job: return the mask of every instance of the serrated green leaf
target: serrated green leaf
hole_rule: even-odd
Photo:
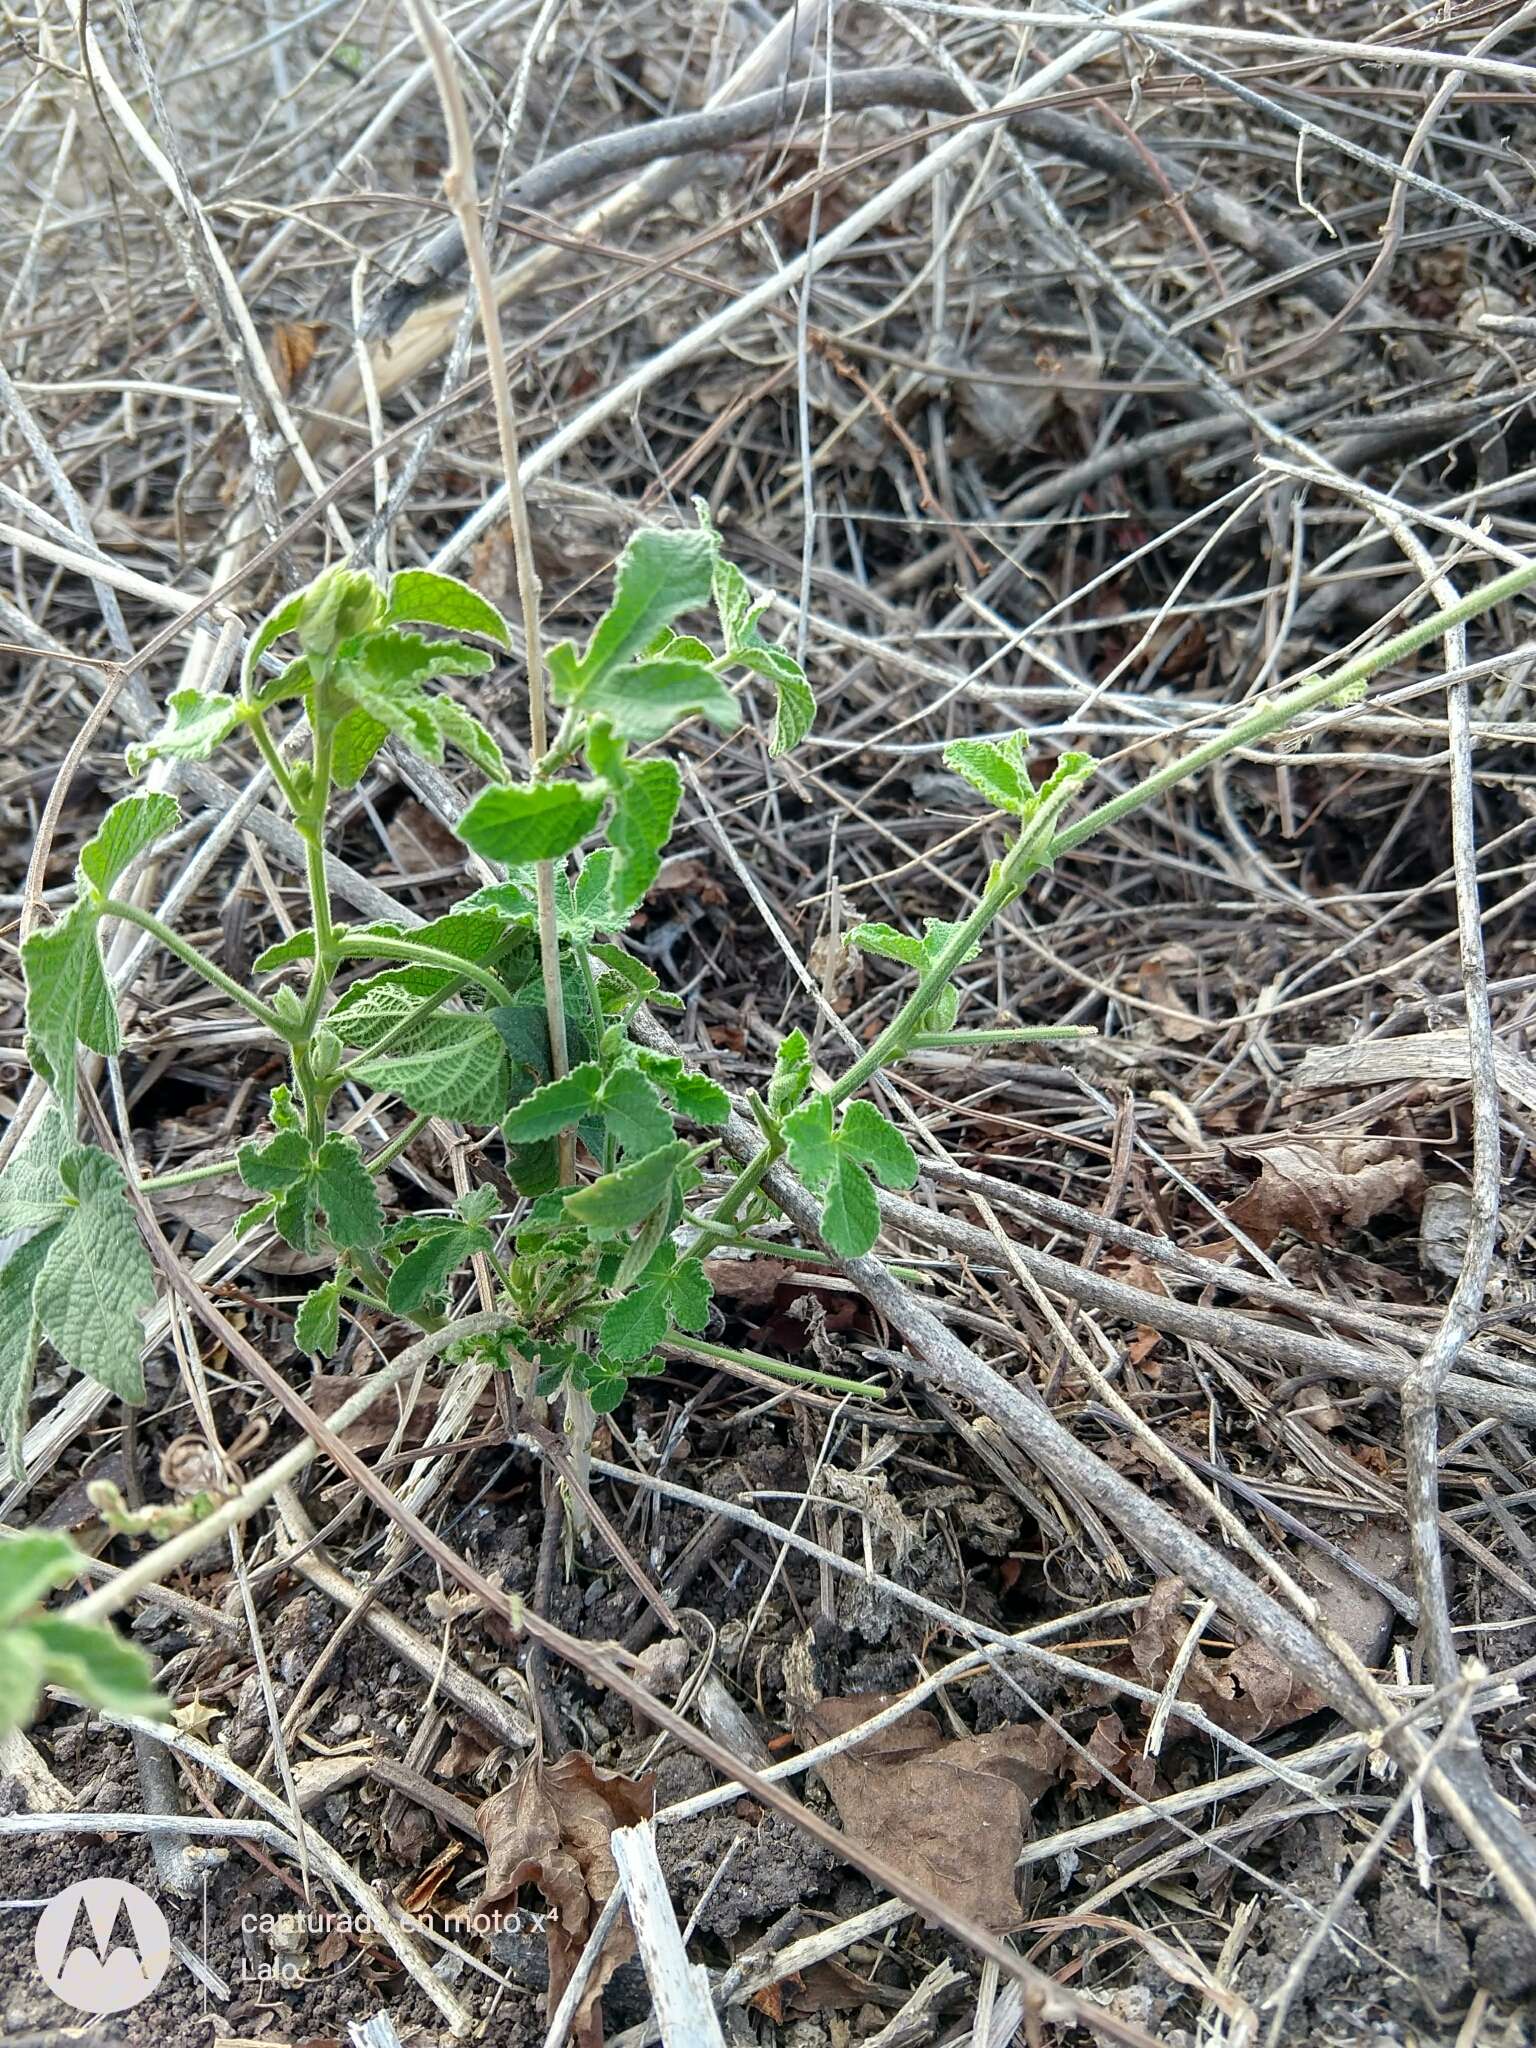
[[[620,1067],[610,1073],[602,1085],[597,1110],[619,1150],[626,1154],[644,1154],[671,1143],[675,1136],[673,1123],[654,1084],[635,1067]]]
[[[41,1644],[25,1629],[13,1629],[0,1634],[0,1735],[25,1726],[34,1718],[45,1675],[45,1659]]]
[[[501,1198],[496,1187],[487,1184],[468,1189],[455,1202],[455,1212],[460,1221],[472,1228],[484,1227],[501,1207]]]
[[[173,692],[168,701],[165,722],[147,741],[131,744],[125,752],[129,773],[138,774],[155,759],[205,760],[212,754],[239,721],[241,708],[237,701],[226,694],[186,688]]]
[[[754,602],[747,579],[739,567],[727,559],[717,547],[712,576],[712,595],[721,630],[727,649],[733,651],[751,644],[757,622],[767,605]]]
[[[669,1323],[667,1291],[662,1282],[636,1288],[612,1304],[604,1314],[600,1327],[600,1341],[603,1351],[616,1361],[626,1363],[648,1355],[665,1336]]]
[[[10,1252],[0,1265],[0,1438],[6,1445],[12,1474],[19,1483],[25,1479],[23,1448],[41,1330],[34,1304],[35,1283],[53,1238],[63,1225],[55,1223],[42,1229]]]
[[[47,1680],[62,1686],[95,1705],[117,1713],[164,1718],[168,1711],[165,1700],[154,1691],[153,1668],[145,1652],[115,1635],[105,1624],[78,1623],[61,1617],[43,1616],[31,1621],[19,1632],[31,1636],[41,1647]]]
[[[453,1221],[427,1235],[398,1263],[390,1277],[386,1297],[389,1307],[398,1314],[409,1316],[442,1290],[451,1274],[475,1252],[492,1249],[492,1238],[484,1228]]]
[[[587,1389],[587,1397],[594,1415],[600,1416],[615,1412],[622,1403],[628,1392],[627,1381],[621,1376],[599,1379]]]
[[[108,1155],[87,1146],[65,1153],[60,1171],[77,1204],[51,1235],[33,1289],[33,1308],[48,1340],[68,1364],[132,1404],[145,1399],[141,1356],[144,1334],[139,1312],[152,1306],[155,1298],[153,1267],[138,1230],[121,1171]]]
[[[337,722],[332,735],[332,780],[339,788],[348,789],[356,786],[389,736],[391,726],[354,704]]]
[[[615,668],[583,689],[580,702],[591,715],[606,717],[616,735],[639,743],[659,739],[689,716],[702,715],[725,733],[740,725],[741,712],[731,691],[709,666],[668,656]]]
[[[894,1188],[911,1188],[918,1176],[918,1160],[904,1134],[868,1101],[857,1099],[847,1105],[838,1135],[840,1145],[871,1170],[884,1186]]]
[[[338,1347],[340,1330],[340,1311],[343,1283],[338,1279],[321,1284],[309,1294],[299,1308],[294,1325],[294,1338],[300,1349],[312,1356],[332,1354]]]
[[[13,1236],[28,1236],[58,1220],[64,1214],[64,1191],[59,1174],[60,1160],[73,1143],[57,1107],[51,1104],[31,1124],[20,1146],[0,1176],[0,1240]]]
[[[713,1287],[701,1262],[691,1258],[678,1265],[670,1277],[668,1290],[673,1319],[681,1329],[698,1333],[707,1327]]]
[[[45,1598],[51,1592],[75,1580],[87,1560],[63,1532],[31,1531],[0,1538],[0,1627],[7,1627]]]
[[[814,1191],[828,1184],[836,1164],[836,1142],[833,1129],[833,1106],[829,1095],[815,1095],[784,1118],[782,1128],[792,1168]]]
[[[601,1239],[618,1234],[643,1221],[667,1197],[679,1167],[688,1157],[691,1149],[685,1141],[677,1141],[624,1165],[567,1197],[566,1210],[596,1238]]]
[[[507,1113],[502,1125],[504,1134],[515,1143],[526,1144],[553,1137],[590,1115],[598,1101],[603,1079],[602,1068],[594,1063],[583,1063],[559,1078],[536,1088]]]
[[[712,1127],[724,1124],[730,1116],[730,1099],[725,1089],[706,1075],[684,1072],[670,1092],[680,1114],[701,1125]]]
[[[632,536],[617,564],[613,602],[594,631],[577,671],[575,698],[605,675],[636,658],[675,617],[710,600],[716,552],[714,537],[706,532],[675,532],[645,529]]]
[[[607,824],[607,837],[619,855],[611,883],[615,908],[625,921],[644,898],[660,869],[660,854],[670,835],[681,793],[681,777],[674,762],[658,758],[640,763],[630,768],[616,794],[613,812]]]
[[[924,965],[924,949],[921,941],[884,923],[863,923],[848,932],[848,943],[864,952],[897,961],[918,969]]]
[[[534,785],[497,785],[483,791],[460,818],[456,833],[471,849],[488,859],[515,866],[558,857],[576,847],[597,824],[606,798],[602,787],[557,780]]]
[[[511,647],[510,628],[501,613],[472,587],[451,577],[433,571],[414,569],[397,572],[391,580],[384,623],[434,624],[455,631],[476,632],[505,648]]]
[[[776,677],[777,691],[775,715],[769,748],[770,756],[779,757],[799,744],[814,724],[817,709],[815,696],[802,670],[795,663],[795,673],[782,672]]]
[[[368,1171],[356,1140],[337,1133],[325,1137],[315,1155],[313,1175],[314,1198],[325,1215],[327,1232],[332,1242],[342,1249],[365,1249],[381,1242],[385,1222],[375,1181]]]
[[[103,896],[110,895],[118,880],[141,854],[180,825],[183,816],[176,800],[163,792],[126,796],[112,805],[92,839],[83,847],[78,864],[79,875]]]
[[[783,1039],[778,1048],[768,1090],[768,1106],[772,1116],[781,1117],[797,1106],[811,1085],[812,1065],[808,1043],[804,1031],[797,1028]]]
[[[1059,813],[1080,785],[1092,775],[1097,765],[1093,757],[1082,752],[1070,751],[1061,756],[1049,777],[1034,791],[1029,813],[1031,821],[1042,820]]]
[[[301,1131],[286,1128],[267,1141],[248,1140],[237,1149],[237,1166],[244,1184],[258,1192],[279,1193],[308,1178],[311,1168],[311,1155],[308,1141]]]
[[[1009,758],[1002,746],[989,740],[972,738],[955,740],[944,747],[944,763],[973,787],[990,803],[1003,810],[1022,816],[1030,794],[1027,774]]]
[[[68,1123],[73,1123],[76,1094],[75,1048],[81,1043],[106,1056],[121,1049],[120,1027],[99,950],[96,915],[88,904],[76,903],[50,930],[34,932],[22,945],[21,956],[26,988],[27,1047],[34,1069],[53,1090]]]
[[[439,693],[430,699],[431,714],[443,741],[454,746],[495,782],[505,782],[507,778],[506,762],[498,742],[481,722],[450,697]]]
[[[506,1106],[506,1057],[502,1037],[491,1019],[479,1014],[438,1013],[428,1017],[410,1038],[357,1068],[358,1079],[394,1093],[416,1113],[440,1116],[469,1125],[496,1124]]]
[[[830,1250],[842,1257],[856,1257],[868,1252],[877,1240],[879,1229],[879,1212],[873,1185],[864,1170],[851,1156],[839,1149],[823,1199],[821,1232]]]

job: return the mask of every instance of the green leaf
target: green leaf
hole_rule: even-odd
[[[65,1209],[65,1191],[59,1177],[60,1160],[73,1143],[57,1107],[51,1105],[31,1124],[20,1147],[0,1175],[0,1238],[30,1235],[60,1219]]]
[[[700,1332],[707,1326],[713,1288],[702,1263],[694,1258],[679,1264],[669,1279],[669,1295],[673,1318],[679,1327],[689,1332]]]
[[[304,605],[305,593],[299,592],[283,601],[262,623],[251,638],[244,659],[242,673],[247,682],[255,674],[264,654],[282,636],[296,629]]]
[[[777,758],[798,745],[814,724],[817,706],[814,694],[797,662],[793,674],[784,669],[776,675],[777,691],[775,717],[769,748],[770,755]]]
[[[27,1623],[23,1632],[41,1645],[47,1680],[60,1685],[93,1704],[113,1712],[161,1718],[168,1712],[166,1702],[154,1690],[152,1665],[143,1651],[119,1638],[105,1624],[86,1624],[46,1615]]]
[[[337,1279],[322,1284],[307,1295],[295,1318],[294,1335],[299,1348],[310,1355],[327,1355],[337,1350],[340,1330],[340,1311],[343,1283]]]
[[[768,1106],[771,1116],[781,1117],[794,1108],[804,1097],[811,1085],[812,1065],[808,1042],[803,1030],[795,1029],[783,1039],[778,1048],[768,1091]]]
[[[77,1204],[52,1235],[33,1287],[33,1307],[49,1341],[68,1364],[131,1403],[142,1403],[145,1395],[141,1358],[144,1334],[139,1312],[154,1305],[154,1269],[138,1229],[120,1168],[104,1152],[82,1146],[64,1155],[59,1171]]]
[[[509,1111],[501,1124],[505,1136],[516,1143],[527,1144],[554,1137],[591,1114],[598,1101],[603,1079],[602,1067],[588,1062],[534,1090]]]
[[[877,1240],[879,1229],[879,1210],[870,1178],[852,1157],[839,1150],[831,1179],[826,1189],[821,1224],[822,1234],[829,1248],[841,1257],[856,1257],[868,1252]]]
[[[96,931],[97,915],[87,903],[76,903],[50,930],[33,932],[20,949],[27,993],[26,1012],[28,1054],[35,1071],[53,1090],[68,1123],[73,1124],[76,1093],[75,1049],[80,1042],[107,1056],[121,1047],[120,1027],[102,963]]]
[[[332,779],[339,788],[347,789],[356,786],[389,736],[390,726],[355,704],[345,712],[334,727],[332,741]]]
[[[600,1340],[603,1351],[619,1362],[629,1362],[648,1355],[663,1338],[669,1325],[668,1296],[664,1284],[656,1283],[635,1289],[615,1302],[605,1313],[600,1326]]]
[[[784,650],[762,643],[730,649],[731,660],[773,683],[776,695],[775,719],[769,747],[770,756],[778,757],[796,745],[814,725],[816,710],[815,697],[799,663]]]
[[[411,1039],[358,1066],[357,1077],[371,1085],[394,1092],[417,1114],[435,1115],[466,1124],[495,1125],[506,1106],[507,1083],[505,1047],[495,1023],[482,1014],[439,1013],[426,1018]]]
[[[1032,792],[1022,753],[1029,744],[1024,734],[1016,733],[999,742],[986,739],[957,739],[944,747],[943,758],[947,766],[958,774],[995,807],[1022,816],[1027,809]]]
[[[430,699],[431,714],[443,741],[453,745],[484,773],[497,782],[506,782],[507,766],[499,744],[482,723],[450,697],[439,693]]]
[[[325,1214],[327,1232],[333,1243],[342,1249],[364,1249],[379,1243],[383,1236],[384,1220],[376,1185],[365,1164],[357,1140],[334,1133],[323,1140],[315,1156],[313,1174],[314,1198]]]
[[[618,1168],[568,1197],[565,1210],[599,1240],[619,1234],[642,1222],[668,1195],[678,1169],[689,1156],[691,1149],[685,1141],[677,1141]]]
[[[1032,820],[1056,815],[1081,785],[1094,773],[1097,765],[1093,757],[1083,752],[1069,751],[1061,756],[1049,777],[1034,793],[1030,814]]]
[[[264,974],[272,972],[286,965],[313,960],[315,953],[315,932],[311,926],[297,931],[263,951],[252,963],[253,972]],[[344,932],[347,927],[343,926],[337,929]]]
[[[455,1202],[455,1213],[462,1222],[473,1228],[485,1226],[501,1207],[501,1198],[495,1186],[487,1184],[466,1190]]]
[[[56,1224],[42,1230],[9,1253],[0,1266],[0,1435],[8,1449],[11,1472],[19,1483],[25,1479],[23,1448],[41,1330],[34,1304],[35,1284],[51,1243],[61,1226]]]
[[[918,1161],[906,1137],[869,1102],[859,1099],[848,1103],[839,1133],[840,1145],[868,1168],[883,1185],[893,1188],[910,1188],[918,1178]]]
[[[155,759],[203,760],[210,756],[240,720],[241,708],[238,701],[220,692],[203,693],[193,688],[174,691],[168,701],[165,723],[147,741],[130,745],[126,752],[128,770],[136,775]]]
[[[460,819],[456,828],[459,837],[473,850],[489,860],[518,865],[559,857],[579,844],[596,825],[604,806],[605,792],[599,787],[558,780],[534,785],[497,785],[483,791]]]
[[[453,1271],[474,1252],[492,1249],[493,1241],[487,1229],[453,1221],[423,1237],[413,1250],[405,1256],[391,1274],[386,1297],[390,1308],[398,1314],[410,1315],[442,1290]]]
[[[338,565],[322,573],[300,594],[295,628],[305,655],[317,680],[326,676],[338,651],[347,643],[371,631],[380,621],[385,605],[384,594],[369,574]]]
[[[681,775],[672,760],[656,759],[642,762],[629,769],[616,795],[614,809],[607,826],[607,836],[619,855],[612,882],[614,905],[626,918],[640,904],[660,869],[660,853],[669,838],[681,794]]]
[[[536,1198],[552,1191],[558,1187],[559,1165],[557,1142],[550,1139],[526,1144],[507,1144],[507,1172],[514,1186],[522,1196]]]
[[[675,617],[709,601],[717,550],[713,535],[707,532],[676,532],[645,529],[632,536],[617,565],[613,602],[595,630],[579,665],[578,693],[642,653]]]
[[[64,1533],[33,1531],[0,1538],[0,1627],[6,1627],[43,1600],[51,1592],[75,1580],[87,1560]]]
[[[501,613],[473,588],[453,578],[432,571],[415,569],[399,571],[391,580],[384,623],[434,624],[452,630],[478,633],[505,648],[511,648],[510,628]]]
[[[110,895],[123,873],[157,840],[169,834],[181,823],[182,813],[174,798],[162,793],[126,796],[111,806],[94,837],[82,848],[77,871],[102,896]]]
[[[767,602],[754,602],[747,579],[739,567],[727,559],[717,548],[712,575],[712,595],[722,634],[728,650],[734,652],[754,641],[757,622],[767,608]]]
[[[0,1735],[28,1724],[34,1717],[45,1674],[45,1659],[42,1646],[28,1629],[20,1628],[0,1633]]]
[[[302,1131],[286,1128],[267,1141],[246,1140],[237,1150],[237,1164],[242,1179],[248,1187],[259,1192],[280,1193],[309,1177],[311,1166],[310,1146]]]
[[[710,667],[668,656],[614,669],[584,689],[579,701],[590,714],[606,717],[617,735],[640,743],[661,738],[687,717],[701,714],[725,733],[740,725],[741,712],[731,691]]]
[[[655,1086],[638,1068],[625,1066],[612,1071],[603,1084],[598,1104],[599,1114],[617,1146],[624,1154],[644,1154],[670,1144],[676,1138],[673,1123]]]
[[[587,1390],[589,1403],[594,1415],[600,1416],[614,1412],[622,1403],[628,1391],[627,1381],[622,1375],[600,1379]]]
[[[828,1184],[836,1166],[836,1141],[833,1130],[833,1106],[829,1095],[815,1095],[783,1119],[782,1130],[793,1170],[815,1191]]]
[[[864,923],[848,932],[848,943],[866,953],[895,960],[916,969],[924,965],[924,950],[922,942],[883,923]]]
[[[696,1123],[706,1126],[720,1126],[728,1120],[730,1113],[730,1100],[726,1090],[708,1076],[684,1071],[670,1091],[679,1113]]]

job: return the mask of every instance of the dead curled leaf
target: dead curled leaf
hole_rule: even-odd
[[[1264,1248],[1287,1228],[1317,1243],[1331,1242],[1334,1229],[1359,1230],[1381,1213],[1396,1209],[1417,1209],[1424,1192],[1423,1170],[1416,1154],[1392,1137],[1343,1140],[1320,1139],[1269,1146],[1259,1157],[1259,1180],[1228,1208],[1235,1223]]]
[[[867,1743],[817,1766],[850,1841],[877,1853],[903,1874],[920,1882],[947,1904],[999,1934],[1019,1929],[1025,1918],[1015,1891],[1014,1871],[1038,1799],[1057,1783],[1070,1748],[1048,1725],[1010,1725],[970,1739],[946,1740],[934,1715],[916,1709],[870,1737]],[[866,1694],[820,1701],[806,1712],[801,1735],[808,1745],[822,1742],[856,1727],[891,1703],[892,1695]]]
[[[1196,1648],[1181,1678],[1177,1697],[1200,1710],[1211,1722],[1250,1741],[1318,1711],[1327,1703],[1260,1642],[1249,1641],[1218,1662]],[[1166,1682],[1190,1627],[1182,1609],[1186,1589],[1178,1579],[1157,1580],[1133,1624],[1129,1650],[1135,1674],[1144,1684],[1160,1689]],[[1176,1713],[1171,1724],[1177,1730],[1181,1724]]]
[[[489,1860],[475,1913],[515,1913],[519,1889],[535,1884],[550,1908],[545,1929],[549,1961],[548,2011],[554,2011],[602,1907],[619,1883],[609,1839],[615,1830],[650,1818],[654,1808],[655,1777],[631,1778],[599,1771],[585,1754],[573,1751],[551,1764],[535,1758],[523,1767],[512,1785],[486,1799],[477,1813]],[[604,1943],[601,1958],[579,2007],[572,2036],[578,2048],[598,2048],[602,2038],[599,1997],[615,1970],[636,1951],[628,1920],[622,1913]]]

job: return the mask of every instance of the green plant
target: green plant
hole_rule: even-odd
[[[742,716],[729,677],[764,679],[776,693],[769,751],[781,753],[807,733],[815,707],[800,666],[761,634],[762,607],[703,515],[696,531],[637,533],[619,561],[612,601],[582,650],[562,641],[546,658],[559,727],[526,780],[514,780],[487,728],[431,681],[484,674],[511,636],[499,612],[468,586],[428,571],[401,571],[384,589],[366,574],[335,568],[279,607],[251,637],[238,695],[174,694],[161,730],[128,760],[202,759],[239,732],[251,734],[304,844],[311,921],[255,961],[267,994],[245,988],[122,889],[134,862],[180,823],[171,797],[136,793],[116,802],[79,858],[75,902],[22,946],[30,1057],[55,1098],[0,1181],[0,1423],[17,1466],[37,1349],[45,1336],[64,1360],[131,1402],[143,1399],[140,1311],[154,1299],[153,1275],[120,1164],[74,1136],[79,1048],[111,1057],[123,1042],[99,940],[107,919],[140,927],[285,1045],[290,1078],[272,1091],[269,1134],[240,1146],[235,1164],[254,1198],[238,1229],[269,1225],[297,1249],[331,1253],[335,1269],[300,1305],[295,1335],[313,1355],[337,1348],[343,1316],[363,1306],[431,1331],[443,1327],[454,1276],[470,1258],[487,1262],[506,1320],[493,1355],[581,1413],[613,1410],[634,1377],[657,1370],[666,1346],[844,1390],[853,1383],[702,1342],[710,1310],[709,1253],[745,1243],[773,1206],[764,1182],[781,1160],[817,1198],[824,1244],[843,1259],[869,1252],[881,1227],[876,1185],[910,1187],[919,1171],[911,1145],[864,1091],[880,1073],[920,1048],[992,1046],[1079,1033],[960,1026],[957,977],[992,923],[1060,854],[1229,751],[1258,742],[1312,708],[1353,698],[1376,671],[1536,580],[1536,565],[1514,571],[1344,666],[1257,706],[1221,735],[1067,826],[1062,819],[1093,767],[1069,753],[1036,785],[1022,734],[953,742],[945,759],[1006,821],[1004,844],[975,907],[959,922],[928,920],[921,935],[866,923],[850,941],[915,977],[887,1026],[839,1077],[819,1087],[804,1034],[784,1038],[765,1094],[750,1098],[762,1143],[707,1214],[688,1209],[730,1105],[715,1081],[635,1038],[641,1006],[676,1003],[620,941],[656,876],[681,796],[678,766],[653,746],[691,718],[730,734]],[[457,825],[465,845],[507,872],[427,925],[339,923],[332,915],[323,848],[331,806],[389,739],[435,762],[456,747],[486,779]],[[387,1216],[378,1177],[432,1116],[502,1132],[510,1178],[529,1206],[500,1237],[496,1190],[473,1187],[449,1213]],[[332,1123],[337,1095],[350,1080],[397,1097],[412,1117],[373,1159]],[[713,606],[720,651],[676,623]],[[273,714],[297,709],[282,741]]]
[[[165,1708],[153,1691],[150,1661],[137,1647],[123,1642],[104,1623],[76,1621],[46,1612],[42,1604],[46,1594],[75,1580],[87,1560],[63,1534],[36,1532],[0,1537],[0,1735],[32,1720],[43,1684],[58,1684],[90,1703],[122,1713],[161,1715]]]

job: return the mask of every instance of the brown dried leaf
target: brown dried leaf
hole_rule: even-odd
[[[1418,1208],[1425,1184],[1419,1159],[1391,1137],[1347,1140],[1320,1139],[1271,1146],[1260,1156],[1260,1179],[1228,1209],[1233,1219],[1264,1248],[1289,1227],[1314,1242],[1329,1243],[1336,1228],[1358,1230],[1384,1211]]]
[[[715,907],[724,906],[729,901],[726,892],[716,877],[700,859],[689,857],[679,857],[664,861],[648,893],[651,897],[660,894],[680,894],[701,905]]]
[[[1200,1709],[1210,1721],[1249,1741],[1315,1713],[1327,1703],[1262,1644],[1254,1640],[1240,1646],[1220,1662],[1196,1648],[1181,1679],[1178,1698]],[[1179,1579],[1159,1579],[1133,1623],[1129,1650],[1137,1674],[1148,1686],[1163,1687],[1190,1627],[1181,1609],[1186,1591]],[[1177,1713],[1171,1725],[1179,1726]]]
[[[1137,975],[1138,991],[1143,1000],[1154,1007],[1153,1023],[1165,1039],[1178,1044],[1190,1043],[1207,1037],[1215,1027],[1202,1019],[1174,985],[1174,976],[1194,975],[1198,967],[1198,957],[1190,946],[1175,945],[1142,962]]]
[[[935,1716],[916,1709],[870,1737],[866,1744],[818,1766],[850,1841],[874,1851],[950,1905],[999,1934],[1019,1928],[1024,1918],[1014,1888],[1014,1869],[1038,1798],[1056,1783],[1069,1748],[1048,1726],[1008,1726],[965,1740],[944,1740]],[[822,1742],[862,1723],[890,1703],[891,1695],[866,1694],[820,1701],[806,1716],[805,1740]]]
[[[614,1830],[650,1818],[654,1805],[654,1777],[637,1780],[599,1771],[585,1754],[573,1751],[550,1765],[532,1758],[510,1787],[483,1802],[478,1815],[489,1859],[476,1913],[515,1910],[517,1892],[526,1884],[535,1884],[551,1910],[545,1927],[549,1958],[548,2009],[553,2012],[584,1948],[594,1919],[619,1882],[609,1840]],[[581,2003],[572,2037],[580,2048],[599,2048],[602,2034],[599,2002],[602,1990],[620,1964],[635,1952],[628,1920],[621,1915],[604,1944],[601,1959]]]
[[[765,1306],[773,1302],[780,1286],[794,1268],[787,1261],[763,1257],[721,1257],[705,1260],[705,1271],[716,1294],[752,1306]]]
[[[320,337],[324,331],[323,325],[310,322],[290,322],[280,325],[274,332],[270,352],[271,359],[280,389],[284,395],[291,394],[302,380],[314,358]]]

